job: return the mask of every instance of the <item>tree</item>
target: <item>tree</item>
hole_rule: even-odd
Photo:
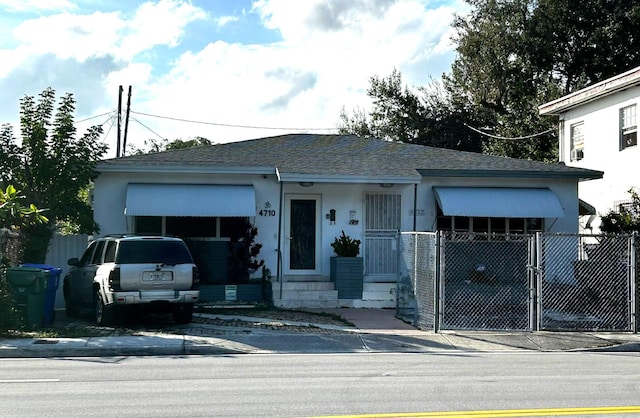
[[[402,88],[398,71],[394,71],[384,84],[374,77],[368,93],[374,100],[373,110],[368,116],[361,112],[351,117],[342,111],[343,132],[381,134],[393,132],[385,138],[474,151],[480,145],[483,153],[546,161],[557,161],[557,147],[556,120],[538,115],[539,105],[634,67],[640,62],[640,37],[634,35],[640,31],[640,4],[607,0],[465,0],[473,7],[469,14],[455,17],[453,24],[457,56],[449,73],[443,75],[442,89],[436,94],[426,94],[431,88],[421,89],[423,95],[418,102]],[[377,130],[381,119],[388,125],[387,130]],[[478,130],[487,134],[479,137]]]
[[[630,205],[622,205],[618,211],[611,210],[606,214],[601,217],[601,221],[600,230],[605,233],[625,233],[640,232],[640,196],[636,190],[632,188],[627,192],[630,194],[631,200]]]
[[[13,185],[8,185],[4,191],[0,189],[0,229],[18,230],[26,225],[44,223],[49,221],[42,213],[44,210],[38,209],[33,203],[26,205],[22,205],[20,201],[25,198]]]
[[[166,139],[157,140],[152,138],[144,141],[144,145],[146,149],[136,147],[131,144],[128,148],[128,155],[139,155],[162,152],[170,150],[190,148],[200,146],[212,145],[211,141],[203,137],[198,137],[186,140],[177,139],[170,142]]]
[[[20,102],[20,120],[21,142],[19,146],[10,125],[3,125],[0,131],[0,162],[2,175],[0,186],[4,187],[9,183],[20,185],[27,200],[36,206],[48,208],[47,214],[48,223],[26,225],[21,231],[25,238],[24,249],[25,261],[40,263],[44,262],[52,233],[60,222],[67,222],[77,226],[78,232],[87,233],[97,232],[99,228],[93,220],[93,212],[88,202],[83,197],[92,180],[96,177],[95,164],[106,153],[108,146],[100,141],[102,130],[101,126],[92,126],[83,136],[78,136],[74,124],[75,101],[72,94],[68,93],[61,97],[56,110],[55,101],[55,91],[51,88],[46,88],[39,96],[38,101],[32,96],[25,96]]]
[[[469,151],[480,151],[482,137],[476,133],[465,128],[462,122],[466,117],[464,109],[454,109],[444,93],[440,84],[434,81],[431,85],[413,91],[403,84],[401,72],[394,69],[391,75],[386,78],[375,76],[370,79],[371,86],[366,92],[373,101],[373,107],[368,116],[363,109],[357,109],[350,113],[343,109],[340,116],[339,132],[343,134],[353,134],[363,137],[374,137],[388,140]]]

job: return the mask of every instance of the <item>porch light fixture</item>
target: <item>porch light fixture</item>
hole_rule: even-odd
[[[390,188],[394,186],[394,184],[392,183],[379,183],[380,187],[385,188]]]
[[[299,182],[299,185],[302,187],[310,187],[314,185],[314,183],[312,182]]]

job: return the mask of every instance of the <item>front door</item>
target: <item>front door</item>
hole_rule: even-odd
[[[285,274],[319,274],[321,269],[320,264],[320,254],[321,242],[320,229],[321,225],[320,208],[320,195],[286,195],[285,200],[287,217],[285,227],[286,246],[285,251]]]

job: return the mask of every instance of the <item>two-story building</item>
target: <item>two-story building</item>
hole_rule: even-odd
[[[600,216],[612,210],[616,211],[623,205],[630,201],[629,189],[640,186],[636,170],[640,155],[637,143],[637,106],[640,99],[640,66],[626,72],[540,106],[540,115],[559,116],[559,160],[569,166],[594,169],[605,172],[602,179],[579,183],[579,197],[581,201],[581,230],[588,232],[599,232]]]

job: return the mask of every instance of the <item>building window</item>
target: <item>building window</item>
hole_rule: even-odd
[[[570,161],[578,161],[584,158],[584,132],[583,128],[585,123],[581,122],[580,123],[572,124],[570,128],[571,144],[570,143],[571,149]]]
[[[634,104],[620,109],[620,150],[637,145],[637,134],[636,111],[636,105]]]
[[[444,215],[438,204],[437,209],[437,220],[436,227],[438,231],[449,231],[464,234],[473,233],[479,236],[483,235],[490,238],[492,235],[515,234],[531,234],[544,231],[544,218],[498,218],[476,217],[448,216]]]
[[[208,238],[229,239],[239,226],[244,226],[247,218],[243,217],[154,217],[136,216],[134,219],[134,233],[141,235],[160,235],[177,236],[183,238]]]

